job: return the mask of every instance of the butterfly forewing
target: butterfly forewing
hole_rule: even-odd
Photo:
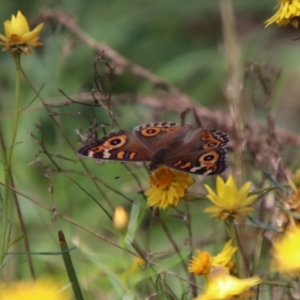
[[[133,136],[131,132],[125,131],[118,131],[105,136],[102,139],[98,140],[91,144],[85,146],[78,150],[78,154],[82,156],[100,160],[121,161],[135,162],[150,161],[151,159],[151,155],[148,149]]]
[[[174,123],[166,122],[160,123],[151,123],[138,126],[133,129],[133,135],[151,151],[153,155],[161,149],[170,148],[170,149],[179,147],[183,144],[183,140],[186,135],[191,128],[191,125],[182,125]]]

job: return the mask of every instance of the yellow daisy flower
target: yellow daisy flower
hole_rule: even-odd
[[[225,245],[223,249],[219,254],[215,256],[211,256],[208,252],[203,252],[199,250],[197,250],[197,256],[192,258],[190,262],[188,267],[188,271],[195,274],[195,275],[199,275],[208,274],[213,267],[220,266],[228,268],[229,270],[233,267],[233,263],[231,261],[233,255],[237,249],[236,247],[232,247],[231,244],[231,240],[229,240]]]
[[[30,31],[28,23],[26,19],[20,11],[18,11],[17,16],[12,15],[11,20],[4,21],[5,36],[0,34],[0,44],[4,46],[3,51],[8,51],[14,54],[19,53],[23,53],[27,54],[32,52],[29,47],[37,47],[42,45],[42,43],[38,42],[40,31],[42,30],[43,24],[40,24]]]
[[[148,196],[147,203],[148,206],[154,206],[165,209],[169,205],[177,206],[180,198],[185,198],[187,201],[187,188],[195,181],[188,175],[190,174],[169,169],[166,167],[160,167],[154,171],[151,175],[151,187],[145,193],[146,196]]]
[[[222,251],[217,255],[213,257],[213,260],[212,265],[215,266],[221,266],[226,267],[230,270],[234,265],[231,260],[232,258],[232,257],[237,250],[237,248],[232,246],[231,244],[232,242],[230,239],[225,245]]]
[[[62,286],[57,283],[51,279],[41,279],[36,281],[23,281],[7,284],[1,283],[0,286],[1,291],[0,294],[0,300],[42,300],[40,299],[47,300],[67,300],[71,299],[71,297],[68,290],[62,290]]]
[[[278,9],[274,16],[273,16],[265,22],[266,26],[266,27],[275,22],[276,22],[279,27],[284,27],[290,23],[294,27],[298,29],[300,17],[299,19],[300,13],[300,0],[279,0],[279,4],[277,5]]]
[[[193,300],[209,300],[226,299],[230,299],[234,296],[237,296],[243,294],[250,288],[260,283],[261,279],[257,276],[252,277],[244,279],[240,279],[229,274],[228,269],[221,266],[219,266],[212,269],[212,270],[207,277],[207,285],[204,293]]]
[[[273,245],[273,249],[272,253],[273,257],[273,266],[276,271],[281,273],[285,273],[291,276],[299,276],[300,274],[300,226],[295,226],[287,229],[285,233],[279,236],[274,240]]]
[[[204,185],[208,193],[207,198],[216,205],[205,208],[204,212],[211,213],[213,217],[223,220],[229,218],[233,218],[240,219],[251,212],[253,208],[249,206],[257,199],[256,195],[248,196],[251,184],[251,182],[246,182],[239,190],[237,187],[232,175],[230,175],[228,179],[225,183],[221,177],[217,176],[217,193],[214,192],[208,185]]]
[[[197,256],[193,257],[190,261],[188,268],[188,270],[190,273],[194,273],[196,275],[201,275],[208,274],[212,267],[212,257],[208,252],[204,252],[200,250],[196,250],[197,252]]]

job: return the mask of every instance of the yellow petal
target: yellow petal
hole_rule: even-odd
[[[223,200],[223,207],[227,208],[228,209],[232,209],[236,207],[238,202],[237,201],[237,194],[230,186],[226,186],[225,188],[222,196]]]
[[[293,4],[296,8],[300,9],[300,2],[298,1],[294,1]]]
[[[238,190],[237,186],[232,175],[230,175],[226,183],[226,186],[230,186],[235,194],[237,194]]]
[[[251,287],[260,283],[261,279],[257,276],[252,277],[244,279],[240,279],[229,274],[227,269],[223,267],[214,267],[210,273],[207,277],[208,283],[204,293],[200,296],[194,299],[197,300],[215,300],[220,299],[218,300],[230,299],[234,296],[237,296],[241,294]]]
[[[208,185],[204,184],[204,186],[207,191],[209,195],[205,196],[208,197],[209,196],[213,198],[217,197],[217,196],[214,192]],[[208,198],[212,201],[214,201],[210,199],[212,198]]]
[[[288,4],[287,2],[283,4],[280,15],[280,19],[286,18],[285,17],[286,13],[288,9],[289,3]]]
[[[238,192],[237,199],[238,197],[238,201],[242,201],[246,200],[248,194],[250,189],[251,183],[252,182],[246,182],[240,189]]]
[[[40,32],[44,24],[39,24],[36,28],[35,30],[29,32],[23,35],[22,37],[24,41],[24,42],[35,41],[36,41],[39,37]],[[38,27],[41,29],[37,29]]]
[[[290,14],[290,15],[295,13],[296,11],[296,6],[293,5],[289,5],[288,10],[288,11]]]
[[[18,12],[16,17],[12,16],[11,23],[11,27],[14,32],[12,32],[21,36],[26,33],[29,32],[29,26],[27,21],[23,14],[19,11]]]
[[[218,195],[221,195],[223,192],[223,190],[225,186],[225,182],[223,180],[220,176],[217,176],[216,183],[216,190]]]

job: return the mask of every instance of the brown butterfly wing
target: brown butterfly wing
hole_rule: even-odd
[[[165,122],[159,123],[151,123],[143,125],[138,126],[133,129],[133,134],[136,138],[139,141],[147,147],[151,151],[153,155],[162,149],[176,149],[183,144],[183,140],[186,135],[191,128],[191,125],[180,125],[175,123]]]
[[[214,148],[216,149],[200,150],[189,153],[178,153],[178,155],[166,156],[164,159],[163,164],[172,169],[184,172],[200,175],[214,175],[219,174],[225,171],[227,167],[226,159],[227,153],[226,149],[222,148]]]
[[[171,151],[164,159],[163,163],[170,168],[176,169],[177,170],[194,174],[207,175],[213,175],[223,173],[227,167],[226,159],[227,153],[225,148],[229,141],[229,137],[225,133],[213,129],[209,130],[199,128],[190,132],[186,137],[182,146],[178,151]]]
[[[149,150],[141,143],[135,138],[131,132],[126,131],[122,130],[124,131],[114,132],[107,135],[91,144],[85,146],[78,150],[78,154],[82,156],[95,159],[113,161],[136,162],[151,161],[151,154]]]

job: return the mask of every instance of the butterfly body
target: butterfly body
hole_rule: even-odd
[[[98,140],[78,150],[78,154],[82,156],[101,160],[127,162],[150,162],[150,169],[153,170],[159,166],[164,165],[170,168],[189,173],[205,175],[212,175],[222,173],[226,168],[226,150],[225,148],[229,141],[228,136],[224,133],[216,130],[196,129],[192,129],[192,125],[180,125],[175,123],[165,122],[159,123],[151,123],[138,126],[134,128],[132,132],[123,130],[109,134]]]

